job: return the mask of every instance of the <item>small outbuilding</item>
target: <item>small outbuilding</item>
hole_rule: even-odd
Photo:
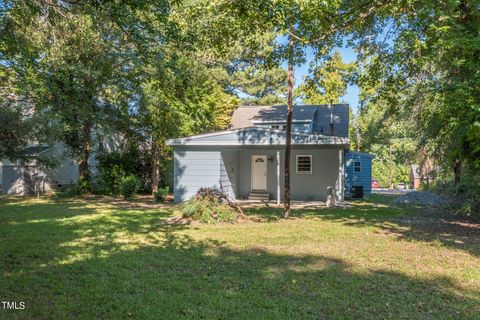
[[[346,194],[353,197],[358,197],[360,198],[371,193],[372,177],[372,161],[374,156],[370,154],[358,152],[354,152],[350,151],[345,154],[345,180]]]

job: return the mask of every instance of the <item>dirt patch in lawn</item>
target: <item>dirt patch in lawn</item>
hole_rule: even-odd
[[[269,201],[261,200],[237,200],[238,205],[242,208],[246,209],[253,208],[283,208],[284,205],[283,202],[277,205],[276,201],[268,200]],[[326,208],[325,202],[321,201],[291,201],[291,210],[300,209],[319,209]]]
[[[379,225],[381,229],[385,232],[391,233],[405,239],[433,242],[439,242],[446,246],[452,247],[465,250],[477,256],[480,256],[480,223],[465,217],[453,215],[444,210],[438,209],[424,209],[421,214],[396,218],[391,220],[395,224],[385,223]]]
[[[169,199],[164,203],[157,203],[154,198],[150,195],[140,195],[136,196],[133,200],[127,201],[123,197],[117,196],[108,196],[88,195],[84,195],[74,199],[81,199],[102,204],[105,204],[124,209],[170,209],[174,207],[173,199]]]

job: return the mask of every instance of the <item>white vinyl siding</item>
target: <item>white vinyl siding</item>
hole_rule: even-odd
[[[296,173],[299,174],[312,174],[312,156],[310,155],[297,155],[296,158]]]

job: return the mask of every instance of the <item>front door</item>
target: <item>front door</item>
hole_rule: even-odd
[[[253,155],[252,158],[251,180],[251,184],[252,190],[267,190],[267,155]]]

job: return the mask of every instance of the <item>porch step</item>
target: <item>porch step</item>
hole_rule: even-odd
[[[255,191],[251,191],[248,198],[250,200],[270,200],[270,195],[268,192],[264,191],[259,191],[253,190]]]

